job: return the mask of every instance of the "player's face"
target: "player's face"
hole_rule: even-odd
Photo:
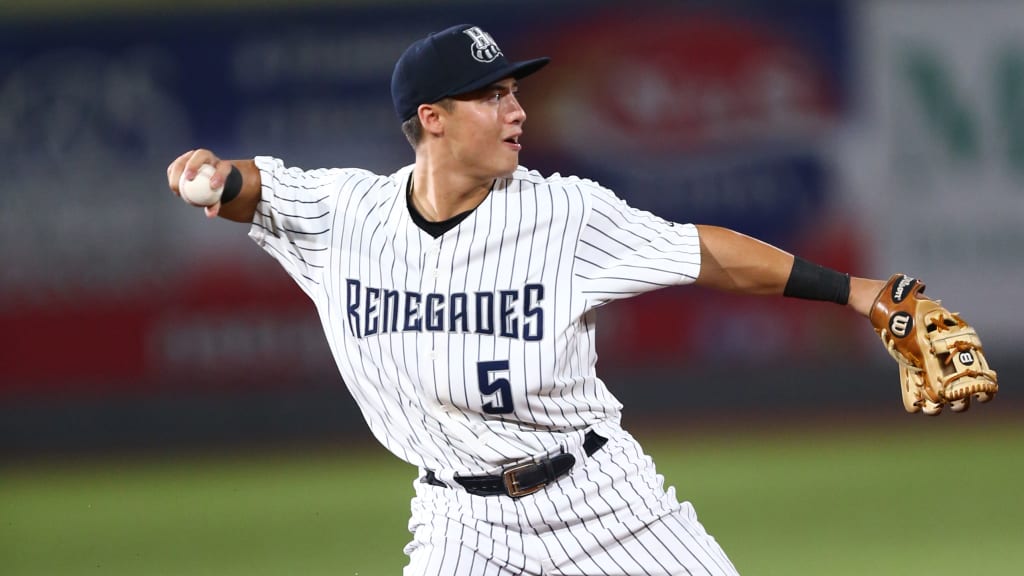
[[[519,141],[527,115],[517,100],[518,83],[514,78],[508,78],[481,90],[456,97],[456,102],[445,128],[446,135],[453,157],[473,175],[485,179],[490,179],[512,173],[518,164],[519,153],[522,147]]]

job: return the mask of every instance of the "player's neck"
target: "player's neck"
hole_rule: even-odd
[[[417,162],[412,178],[412,186],[410,191],[412,204],[425,219],[432,222],[441,222],[461,213],[473,210],[487,197],[494,182],[493,178],[484,179],[472,177],[454,170],[432,168],[426,163]]]

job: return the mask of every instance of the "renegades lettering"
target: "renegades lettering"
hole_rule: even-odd
[[[506,338],[540,341],[543,337],[544,313],[543,304],[545,287],[541,284],[528,284],[519,289],[485,292],[441,294],[437,293],[421,293],[365,286],[357,279],[346,279],[346,307],[347,323],[350,333],[358,338],[396,332],[444,332],[495,335]]]

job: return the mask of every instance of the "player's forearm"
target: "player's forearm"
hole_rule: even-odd
[[[831,300],[844,303],[860,314],[867,316],[877,296],[885,281],[850,276],[848,283],[849,288],[847,301],[831,295],[842,290],[832,290],[833,286],[812,286],[811,293],[821,289],[821,294],[806,294],[807,289],[805,277],[803,289],[794,294],[787,291],[787,285],[794,274],[794,256],[771,245],[728,229],[711,226],[697,225],[700,238],[702,262],[697,284],[716,289],[747,294],[774,295],[788,295],[819,300]],[[845,277],[833,271],[824,269],[823,280],[830,284],[846,283]],[[808,263],[803,261],[804,269],[808,268]]]
[[[256,208],[260,200],[262,187],[261,182],[261,175],[252,158],[246,160],[230,160],[229,162],[238,169],[242,176],[242,187],[237,197],[227,203],[220,206],[218,215],[229,220],[245,223],[252,222],[255,215]]]
[[[698,225],[701,253],[701,269],[696,284],[714,289],[747,294],[770,295],[782,295],[795,259],[793,255],[761,241],[731,230],[714,226]]]

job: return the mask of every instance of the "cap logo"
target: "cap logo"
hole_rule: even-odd
[[[478,27],[472,27],[462,31],[474,41],[471,47],[472,57],[476,60],[483,63],[488,63],[493,61],[499,56],[503,55],[500,49],[490,35],[482,30]]]

